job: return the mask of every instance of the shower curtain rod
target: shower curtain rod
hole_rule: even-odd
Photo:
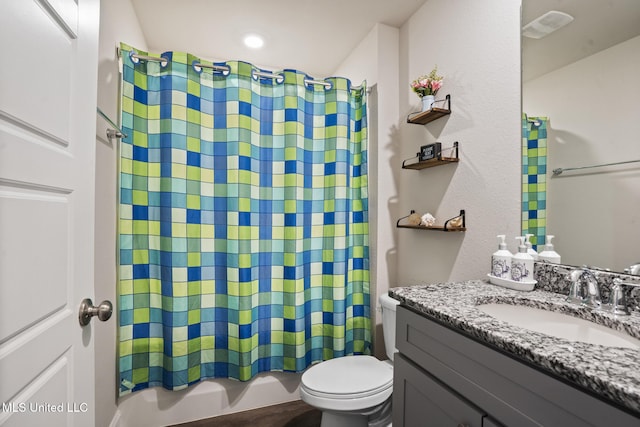
[[[284,77],[280,74],[272,72],[256,71],[252,71],[254,75],[259,77],[277,79],[281,79]],[[332,86],[332,84],[328,82],[310,79],[304,79],[304,83],[308,85],[315,84],[322,85],[329,90]]]
[[[136,59],[164,63],[168,62],[167,58],[149,56],[132,53],[131,57]],[[211,69],[215,71],[221,71],[224,73],[230,72],[230,66],[212,65],[198,63],[194,63],[193,66]],[[253,74],[256,76],[266,78],[276,78],[274,79],[282,78],[282,75],[277,73],[271,72],[255,71],[254,69]],[[328,89],[332,88],[332,83],[324,81],[311,79],[305,79],[304,83],[308,85],[314,84],[321,85]],[[358,90],[362,89],[362,86],[352,86],[351,89]]]
[[[164,66],[168,61],[165,57],[155,57],[143,55],[132,53],[131,56],[132,58],[140,60],[160,62]],[[199,63],[194,63],[193,66],[198,67],[211,69],[215,71],[229,72],[231,67],[227,66],[211,65]]]

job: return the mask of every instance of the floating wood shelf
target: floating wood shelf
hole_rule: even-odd
[[[460,214],[457,216],[449,219],[441,226],[430,226],[430,227],[419,225],[401,224],[401,221],[407,218],[411,215],[415,213],[415,211],[411,210],[411,214],[401,218],[397,222],[397,228],[406,228],[420,230],[429,230],[436,231],[453,232],[457,231],[462,232],[466,231],[465,220],[465,210],[460,210]],[[462,221],[462,226],[455,227],[450,225],[451,221],[460,217]]]
[[[415,113],[410,114],[407,118],[407,122],[413,124],[419,124],[423,125],[435,120],[441,117],[451,114],[451,106],[450,95],[448,94],[445,99],[434,101],[437,102],[442,102],[446,101],[447,105],[446,109],[442,108],[434,107],[426,111]]]
[[[406,169],[419,170],[432,167],[440,166],[445,164],[458,163],[460,159],[456,158],[443,157],[439,159],[433,159],[425,161],[420,161],[416,163],[408,164],[403,164],[402,168]]]
[[[452,148],[455,155],[455,157],[443,157],[437,158],[421,161],[414,161],[420,157],[420,153],[417,153],[416,157],[411,158],[403,161],[402,168],[405,169],[419,170],[443,165],[447,164],[458,163],[459,161],[458,147],[459,143],[455,141]],[[413,163],[407,163],[413,161]]]

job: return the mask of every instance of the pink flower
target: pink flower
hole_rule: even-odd
[[[410,86],[414,92],[418,94],[418,96],[422,97],[428,95],[436,95],[436,92],[442,87],[442,83],[443,77],[437,74],[437,65],[428,75],[424,75],[419,77],[412,82],[411,82]]]

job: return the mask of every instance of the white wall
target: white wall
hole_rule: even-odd
[[[118,140],[108,141],[105,134],[106,129],[110,127],[103,119],[98,117],[97,126],[96,160],[95,267],[95,277],[94,281],[95,303],[108,299],[114,304],[114,314],[108,322],[96,324],[95,354],[96,410],[96,427],[109,426],[117,410],[116,394],[117,326],[116,265],[116,224]],[[101,13],[98,67],[98,107],[116,123],[119,123],[119,74],[116,53],[116,43],[123,41],[144,49],[146,44],[133,9],[130,0],[102,0],[101,5]]]
[[[552,176],[552,169],[584,166],[640,159],[640,126],[638,101],[640,97],[640,37],[636,37],[596,54],[523,84],[523,110],[530,116],[548,116],[550,120],[548,134],[547,209],[547,232],[556,236],[554,243],[555,249],[561,254],[563,263],[578,265],[588,264],[620,271],[639,260],[638,243],[640,236],[640,169],[637,164],[565,173],[557,177]]]
[[[409,214],[411,208],[419,213],[430,212],[442,223],[465,208],[467,233],[455,233],[402,229],[398,233],[398,285],[483,278],[489,272],[490,256],[497,248],[496,234],[507,234],[511,248],[515,250],[514,236],[520,235],[520,146],[521,142],[520,59],[520,1],[506,0],[430,0],[401,27],[400,40],[401,52],[399,133],[394,139],[394,169],[399,170],[402,160],[414,157],[421,145],[438,141],[448,148],[455,140],[460,142],[460,162],[456,165],[449,165],[417,171],[403,169],[400,173],[400,189],[397,208],[392,206],[391,213],[396,218]],[[437,98],[451,94],[452,114],[425,125],[406,124],[406,115],[419,109],[419,98],[410,90],[409,83],[420,75],[429,73],[436,63],[445,80]]]
[[[378,23],[344,62],[339,66],[334,75],[348,77],[355,86],[365,79],[370,91],[368,98],[369,186],[371,301],[371,305],[374,354],[381,358],[385,357],[379,304],[376,297],[395,285],[395,239],[396,231],[393,226],[394,220],[390,217],[389,203],[396,198],[397,189],[395,180],[387,177],[393,177],[395,172],[390,161],[393,134],[399,111],[398,99],[399,59],[399,29]]]

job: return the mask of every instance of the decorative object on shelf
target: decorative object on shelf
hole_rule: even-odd
[[[427,227],[430,227],[434,225],[436,221],[436,218],[428,212],[423,215],[422,214],[420,225],[423,225]]]
[[[419,161],[425,161],[433,159],[441,159],[441,145],[440,141],[435,143],[429,144],[421,146],[419,156]]]
[[[407,222],[411,225],[417,226],[421,224],[422,219],[421,218],[415,211],[412,211],[412,212],[407,219]]]
[[[428,75],[420,76],[411,83],[411,88],[422,100],[422,112],[427,111],[431,109],[435,100],[435,96],[440,88],[442,87],[443,77],[437,74],[437,64]]]
[[[407,117],[407,122],[413,124],[419,124],[423,125],[428,123],[443,116],[451,114],[451,102],[449,94],[444,98],[435,100],[434,103],[429,110],[425,111],[415,112],[410,113]],[[446,108],[435,107],[434,105],[440,103],[446,103]]]
[[[463,217],[462,215],[449,219],[447,222],[449,226],[454,228],[458,228],[462,227],[463,223]]]
[[[421,110],[422,112],[430,110],[435,101],[435,96],[433,95],[426,95],[421,98]]]
[[[443,150],[440,143],[431,144],[422,146],[416,156],[409,159],[404,160],[402,164],[402,169],[408,169],[419,170],[432,167],[459,162],[458,151],[459,142],[454,142],[452,147],[446,148]],[[442,151],[450,151],[449,157],[442,156]]]
[[[434,224],[430,226],[420,225],[412,225],[410,218],[415,214],[415,210],[411,210],[410,214],[401,218],[397,220],[397,224],[396,224],[398,228],[406,228],[426,230],[445,231],[445,232],[456,231],[466,231],[465,220],[465,210],[460,210],[460,214],[457,216],[449,219],[445,221],[444,225],[440,226]],[[402,220],[406,220],[407,224],[401,224]]]

